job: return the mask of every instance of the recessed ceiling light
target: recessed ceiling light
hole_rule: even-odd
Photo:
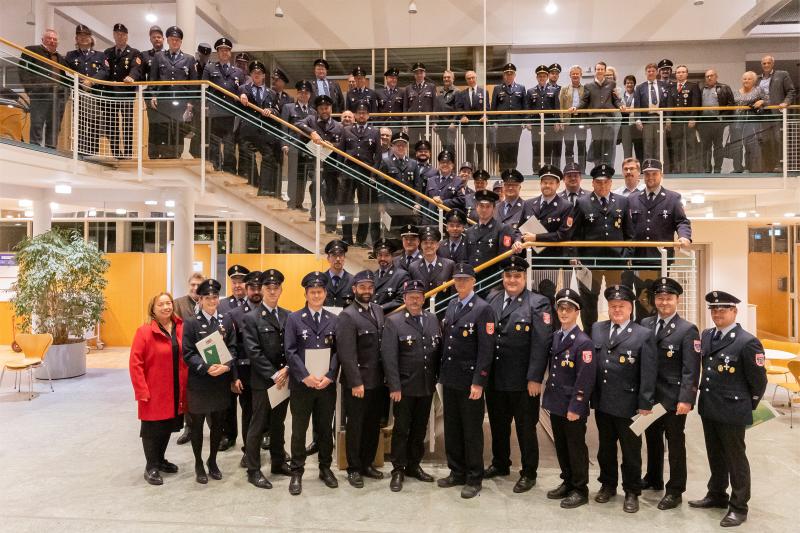
[[[783,216],[787,218],[792,218],[796,216],[797,216],[796,213],[791,212],[787,212],[786,214],[785,212]]]
[[[153,24],[157,22],[158,18],[156,14],[152,12],[148,12],[145,16],[146,21],[151,24]]]
[[[7,214],[5,218],[9,219],[13,219],[14,217],[14,215],[12,214]]]
[[[33,201],[28,199],[20,199],[18,202],[18,206],[23,208],[28,207],[32,207],[33,205]]]
[[[747,217],[747,213],[743,211],[740,211],[736,213],[737,218],[745,218]]]
[[[123,208],[118,208],[114,210],[117,215],[125,215],[127,214],[127,210]]]
[[[68,184],[60,183],[62,184],[56,184],[55,187],[55,193],[60,194],[71,194],[72,190],[71,186]]]
[[[176,214],[172,211],[169,211],[165,214],[167,214],[167,217],[174,217],[175,215]]]
[[[149,206],[154,206],[158,204],[159,203],[155,200],[146,200],[144,203]]]
[[[714,216],[713,212],[709,212],[704,215],[704,217],[707,219],[713,219],[714,217]]]
[[[55,202],[50,202],[50,204],[49,205],[51,210],[56,210],[59,208],[59,204]]]
[[[95,209],[90,209],[87,214],[88,217],[96,217],[97,213]]]
[[[552,15],[556,13],[558,11],[558,7],[554,0],[549,0],[545,7],[545,11],[548,15]]]
[[[33,210],[25,210],[24,212],[24,216],[28,218],[33,217],[34,213]]]
[[[164,203],[165,207],[175,207],[175,200],[166,200]]]

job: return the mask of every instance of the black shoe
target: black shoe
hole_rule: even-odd
[[[363,478],[359,472],[348,472],[347,477],[349,484],[355,488],[363,488],[364,486]]]
[[[163,480],[157,468],[151,468],[150,470],[146,469],[144,473],[144,478],[147,483],[158,486],[163,484]]]
[[[491,466],[484,471],[484,479],[489,479],[500,476],[506,476],[510,475],[510,470],[501,470],[493,465],[489,465]]]
[[[219,445],[219,451],[225,451],[233,447],[235,443],[235,440],[232,440],[227,437],[223,437]]]
[[[393,492],[398,492],[402,490],[404,479],[404,473],[401,471],[394,471],[391,478],[390,485],[390,490]]]
[[[482,486],[480,485],[465,485],[461,490],[461,498],[465,499],[469,499],[473,498],[478,495],[481,490]]]
[[[579,507],[588,503],[588,496],[577,491],[573,491],[560,502],[560,507],[566,509],[571,509]]]
[[[211,478],[217,480],[222,480],[222,474],[217,465],[216,462],[207,462],[208,469],[208,473]]]
[[[513,488],[513,493],[523,493],[528,491],[535,486],[536,480],[532,478],[527,477],[523,475],[519,479],[516,483]]]
[[[628,513],[634,513],[638,512],[639,508],[639,504],[638,495],[631,493],[626,493],[623,506],[623,510]]]
[[[610,499],[612,497],[616,495],[616,489],[606,485],[602,485],[600,490],[595,497],[595,501],[599,503],[607,503]]]
[[[709,496],[705,496],[705,497],[699,500],[692,500],[688,502],[688,505],[693,508],[701,508],[705,509],[710,508],[715,508],[728,509],[728,501],[715,499]]]
[[[563,499],[570,495],[573,491],[566,483],[562,482],[558,487],[547,492],[546,495],[548,499]]]
[[[735,527],[740,525],[748,519],[746,514],[734,512],[729,510],[720,523],[720,527]]]
[[[434,477],[422,470],[422,468],[418,465],[414,467],[406,468],[404,473],[406,476],[414,478],[420,481],[429,483],[434,481]]]
[[[336,232],[336,228],[335,226],[325,225],[324,229],[325,233],[334,233]]]
[[[167,473],[173,474],[178,472],[179,470],[178,466],[164,459],[161,462],[158,467],[158,470],[162,472]]]
[[[265,433],[262,437],[261,445],[261,449],[264,450],[268,450],[270,446],[270,435]]]
[[[667,510],[679,507],[681,505],[682,499],[681,495],[670,494],[666,494],[660,501],[656,507],[660,510]]]
[[[652,482],[646,477],[641,480],[641,486],[642,490],[653,490],[660,491],[664,489],[664,485],[663,482],[659,483]]]
[[[298,205],[293,208],[301,212],[307,212],[310,210],[300,205]]]
[[[465,485],[465,479],[456,477],[452,473],[446,477],[437,480],[437,485],[441,488],[448,488],[456,486]]]
[[[247,468],[248,466],[246,455],[243,455],[241,459],[240,458],[239,466],[242,468]]]
[[[248,482],[255,486],[259,488],[266,489],[271,489],[272,485],[270,481],[266,478],[260,470],[252,472],[248,472],[247,476]]]
[[[189,426],[184,426],[184,429],[182,433],[177,439],[176,444],[179,445],[183,445],[189,442],[191,437],[191,434]]]
[[[366,477],[373,479],[384,479],[384,473],[376,469],[372,466],[369,466],[362,470],[361,474]]]
[[[307,447],[305,451],[307,456],[312,455],[318,453],[318,445],[316,441],[312,441],[310,445]]]
[[[329,467],[320,467],[319,477],[324,483],[328,488],[338,488],[338,482],[335,476]]]
[[[311,210],[310,212],[309,221],[316,221],[316,217],[315,210]]]
[[[292,474],[289,486],[289,493],[292,495],[297,495],[301,494],[302,490],[302,474]]]
[[[285,461],[280,463],[276,463],[272,464],[271,469],[271,473],[277,475],[290,476],[292,475],[291,470],[289,466]]]
[[[203,464],[195,465],[196,479],[197,483],[204,484],[208,484],[208,477]]]

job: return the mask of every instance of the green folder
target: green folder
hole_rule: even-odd
[[[220,364],[220,359],[218,351],[216,345],[211,345],[203,350],[203,356],[205,360],[208,365]]]
[[[745,429],[750,429],[775,418],[780,414],[767,402],[761,401],[753,412],[753,423]]]

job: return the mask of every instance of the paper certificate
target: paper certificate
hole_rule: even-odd
[[[651,414],[647,415],[640,415],[638,414],[632,417],[633,422],[630,426],[631,431],[637,436],[641,436],[644,431],[654,422],[659,418],[664,415],[666,411],[662,404],[658,403],[653,408]]]
[[[546,229],[535,216],[531,216],[527,221],[518,228],[519,232],[523,235],[526,233],[534,234],[535,235],[543,233],[548,233]],[[545,247],[535,247],[534,249],[536,253],[540,253]]]
[[[316,145],[313,141],[309,141],[305,144],[307,148],[313,156],[317,156],[317,150],[319,150],[319,156],[321,161],[324,161],[333,151],[321,145]]]
[[[330,348],[321,348],[319,349],[306,349],[305,354],[305,365],[307,370],[310,374],[319,378],[323,377],[329,372],[330,366]]]
[[[267,390],[267,393],[270,405],[273,409],[286,400],[290,397],[290,393],[287,382],[283,387],[279,389],[275,384]]]
[[[196,343],[196,348],[208,365],[219,364],[224,364],[231,361],[232,357],[219,331],[216,331]]]

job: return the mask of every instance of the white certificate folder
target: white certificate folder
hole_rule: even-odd
[[[321,348],[317,349],[307,349],[305,352],[305,365],[307,370],[310,374],[320,378],[326,375],[330,368],[330,348]]]

